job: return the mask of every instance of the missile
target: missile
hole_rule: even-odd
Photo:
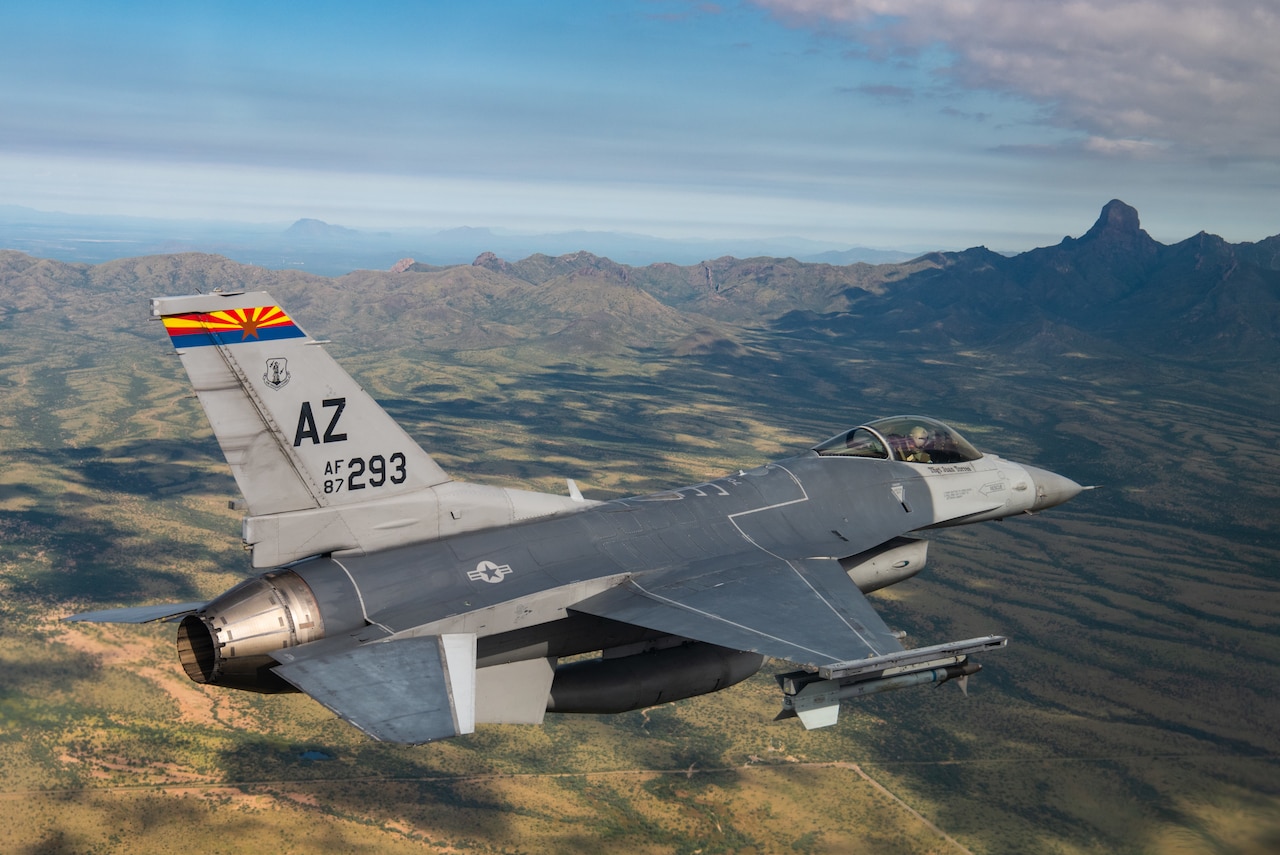
[[[819,673],[801,671],[778,675],[777,680],[783,691],[783,709],[774,720],[798,717],[807,729],[830,726],[838,721],[840,701],[929,683],[938,685],[959,678],[961,688],[967,696],[967,677],[981,671],[981,665],[969,660],[967,653],[1002,647],[1008,640],[1002,637],[991,636],[985,638],[888,655],[858,662],[839,663],[819,669]]]

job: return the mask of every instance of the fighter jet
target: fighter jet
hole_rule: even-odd
[[[266,292],[224,292],[152,299],[150,317],[162,323],[191,380],[244,499],[243,540],[258,574],[211,600],[77,614],[67,620],[109,622],[177,621],[177,653],[183,669],[197,683],[261,692],[302,691],[376,740],[418,744],[470,733],[482,723],[542,723],[545,713],[617,713],[718,691],[752,676],[770,659],[793,664],[779,676],[783,718],[798,717],[807,728],[834,725],[843,699],[911,685],[965,678],[979,669],[969,656],[1007,643],[994,635],[906,650],[864,595],[912,577],[925,566],[927,543],[913,533],[1040,511],[1073,498],[1083,487],[1064,476],[980,452],[946,424],[920,416],[887,417],[847,430],[793,457],[666,492],[605,502],[586,500],[572,480],[563,496],[454,481]]]

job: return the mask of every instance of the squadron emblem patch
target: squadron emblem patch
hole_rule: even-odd
[[[287,385],[291,377],[287,364],[287,358],[273,358],[266,361],[267,369],[263,376],[264,382],[272,389],[280,389]]]

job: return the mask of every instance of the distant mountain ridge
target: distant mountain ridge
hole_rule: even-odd
[[[286,238],[298,238],[309,240],[351,239],[359,235],[357,230],[327,223],[318,219],[304,218],[296,221],[283,233]]]
[[[360,230],[303,217],[291,225],[63,214],[0,204],[0,247],[70,262],[100,263],[121,258],[164,253],[203,252],[222,254],[237,261],[280,269],[303,269],[320,275],[335,276],[361,269],[387,269],[399,258],[412,257],[434,266],[466,263],[486,250],[515,258],[541,252],[557,255],[587,249],[634,265],[662,260],[689,264],[718,255],[786,255],[806,259],[844,263],[859,261],[890,262],[908,259],[910,254],[786,236],[757,239],[669,239],[640,234],[584,230],[527,234],[469,226],[445,229],[411,228]]]
[[[1137,211],[1119,200],[1112,200],[1086,235],[1007,258],[980,247],[957,253],[940,253],[927,258],[937,265],[909,276],[889,294],[850,293],[849,322],[902,325],[904,315],[911,324],[900,328],[944,335],[955,343],[969,345],[1026,338],[1025,329],[1036,326],[1042,337],[1069,339],[1089,336],[1122,347],[1186,358],[1209,355],[1250,359],[1280,352],[1280,237],[1235,246],[1204,232],[1170,247],[1156,242],[1140,227]]]
[[[723,258],[691,266],[660,264],[634,268],[583,252],[554,258],[539,254],[512,263],[485,252],[472,265],[539,286],[565,275],[639,288],[673,308],[726,322],[775,321],[793,330],[807,326],[883,336],[905,335],[947,346],[978,346],[994,342],[1074,349],[1088,341],[1105,348],[1137,348],[1145,353],[1169,352],[1181,357],[1211,354],[1248,360],[1276,352],[1280,338],[1280,235],[1257,243],[1230,244],[1204,232],[1170,247],[1153,240],[1140,226],[1138,211],[1121,201],[1111,200],[1085,235],[1010,257],[979,247],[956,253],[931,253],[903,264],[837,266],[768,258],[746,259]]]
[[[1235,246],[1204,232],[1172,246],[1161,245],[1141,229],[1136,209],[1113,199],[1084,235],[1008,258],[980,246],[960,252],[930,253],[905,263],[837,265],[805,263],[789,258],[720,258],[691,265],[663,263],[634,267],[583,251],[557,256],[534,254],[512,263],[486,251],[467,266],[396,265],[401,272],[360,271],[334,278],[241,265],[217,256],[198,254],[142,257],[91,266],[42,261],[14,252],[0,253],[0,313],[39,303],[63,283],[93,293],[127,285],[156,294],[222,286],[271,288],[295,307],[317,302],[337,307],[381,338],[409,335],[434,347],[540,346],[578,353],[603,353],[656,347],[720,353],[740,352],[752,329],[769,329],[819,339],[831,335],[912,343],[913,348],[953,349],[995,347],[1052,356],[1073,353],[1117,357],[1132,353],[1178,360],[1208,358],[1246,362],[1280,357],[1280,236]],[[325,224],[299,223],[302,234],[328,233]],[[418,320],[411,332],[394,321],[407,315]]]

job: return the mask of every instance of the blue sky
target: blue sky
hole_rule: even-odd
[[[650,0],[433,3],[242,2],[43,2],[6,9],[0,36],[0,203],[67,212],[271,222],[313,217],[356,228],[483,226],[531,231],[589,228],[691,238],[797,236],[872,247],[1025,249],[1082,233],[1111,197],[1133,204],[1153,237],[1171,243],[1203,229],[1238,242],[1280,233],[1280,13],[1273,4],[1168,0],[767,0],[710,3]]]

